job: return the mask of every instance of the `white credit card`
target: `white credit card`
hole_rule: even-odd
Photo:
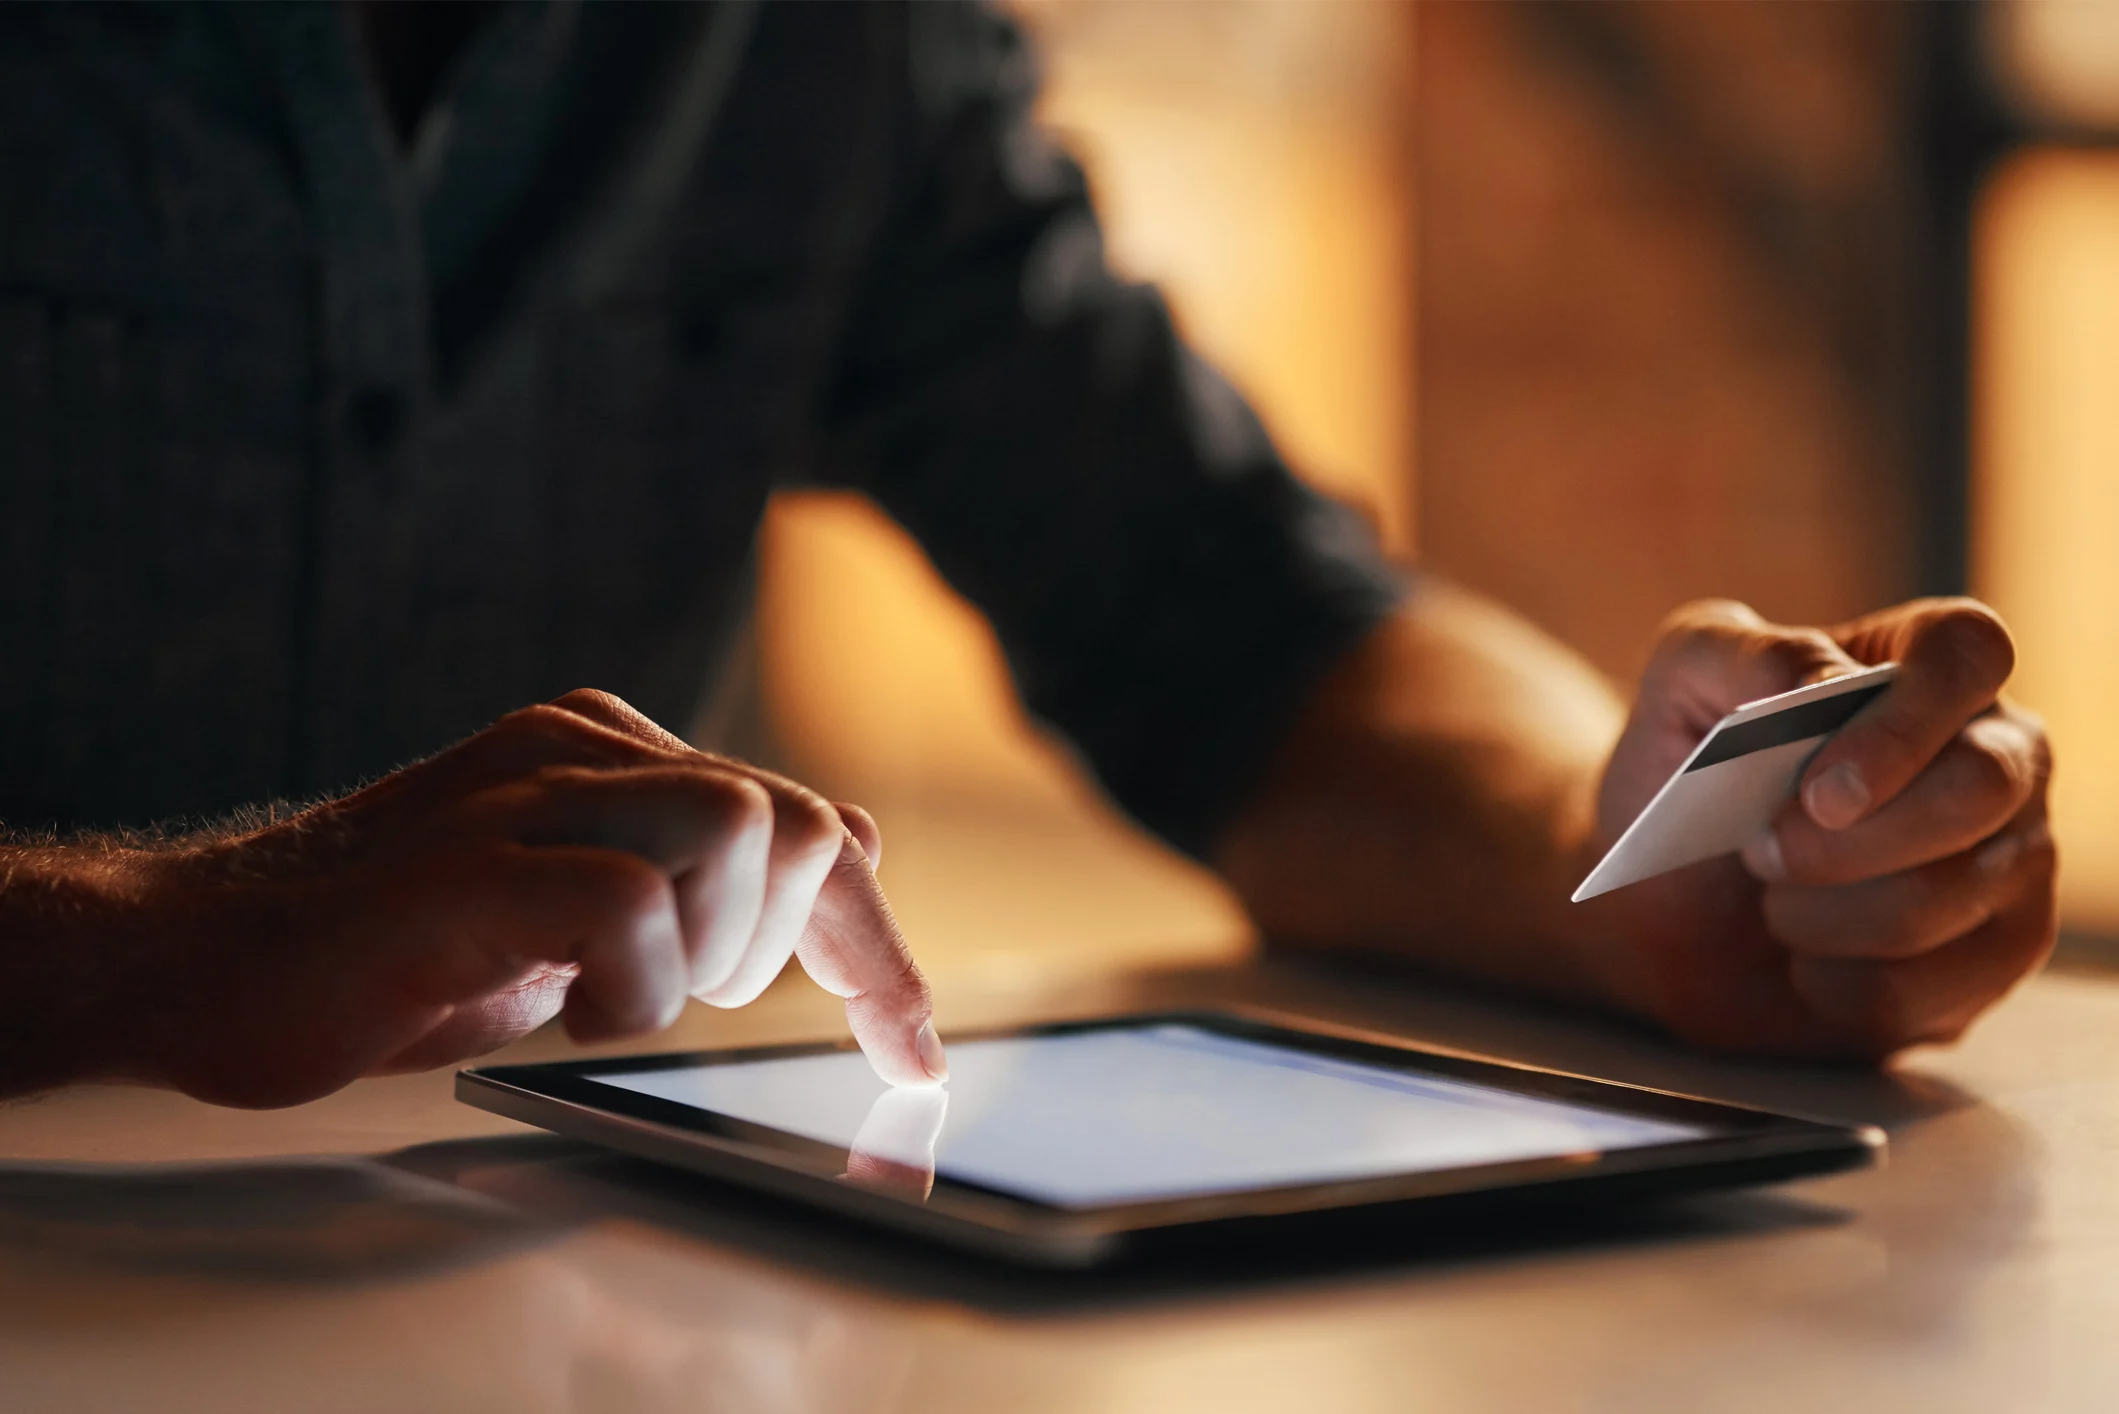
[[[1629,826],[1571,897],[1577,902],[1686,865],[1736,851],[1765,830],[1791,798],[1811,757],[1831,734],[1885,691],[1898,665],[1887,663],[1744,705],[1719,721]]]

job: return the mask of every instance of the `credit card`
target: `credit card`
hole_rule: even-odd
[[[1706,859],[1737,851],[1766,829],[1794,794],[1805,767],[1830,735],[1886,691],[1898,664],[1887,663],[1743,705],[1717,723],[1629,826],[1571,897],[1576,902]]]

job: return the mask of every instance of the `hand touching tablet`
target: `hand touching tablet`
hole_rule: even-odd
[[[585,691],[515,713],[473,738],[356,793],[253,829],[193,836],[146,847],[16,849],[3,860],[14,882],[44,877],[50,906],[34,919],[81,974],[55,987],[51,1043],[23,1050],[67,1066],[56,1078],[103,1074],[165,1083],[219,1103],[278,1106],[316,1097],[364,1074],[439,1065],[491,1050],[561,1013],[570,1034],[585,1042],[641,1034],[670,1024],[689,993],[719,1007],[755,999],[794,953],[819,983],[845,999],[854,1033],[879,1074],[895,1084],[932,1084],[946,1073],[925,987],[872,873],[881,843],[872,819],[774,774],[695,751],[610,695]]]

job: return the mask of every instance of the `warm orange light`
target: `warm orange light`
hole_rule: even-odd
[[[2036,150],[2012,160],[1996,174],[1982,198],[1976,236],[1975,588],[2010,618],[2022,655],[2014,692],[2048,718],[2060,766],[2054,786],[2055,827],[2063,848],[2062,916],[2079,927],[2119,928],[2119,598],[2119,154]]]
[[[1247,0],[1243,3],[1024,4],[1049,58],[1044,118],[1065,130],[1094,181],[1114,263],[1129,277],[1161,283],[1191,341],[1243,387],[1299,468],[1325,486],[1369,505],[1395,549],[1411,549],[1412,339],[1410,180],[1399,150],[1408,10],[1376,1]],[[1092,797],[1071,763],[1023,720],[987,625],[941,584],[914,544],[864,501],[807,493],[777,502],[764,530],[757,630],[762,691],[788,767],[815,784],[878,809],[888,841],[884,876],[899,915],[930,973],[1004,983],[1125,967],[1225,960],[1241,952],[1249,929],[1231,896],[1205,872],[1155,847]]]
[[[1394,549],[1411,550],[1412,326],[1410,180],[1400,147],[1407,12],[1394,4],[1258,0],[1254,4],[1021,5],[1049,60],[1043,119],[1063,132],[1092,175],[1114,263],[1128,276],[1161,284],[1190,340],[1244,388],[1304,475],[1371,508]],[[776,504],[765,532],[759,624],[764,691],[798,768],[858,793],[1028,798],[1078,794],[1058,756],[1034,741],[1013,703],[998,655],[980,620],[946,592],[912,545],[862,502],[805,494]]]
[[[1394,550],[1412,549],[1413,316],[1410,158],[1405,141],[1410,15],[1398,4],[1275,0],[1218,6],[1177,3],[1104,5],[1047,0],[1022,7],[1049,40],[1052,76],[1040,116],[1067,138],[1092,175],[1117,268],[1163,287],[1191,339],[1252,397],[1291,459],[1311,480],[1373,508]]]
[[[2047,125],[2108,131],[2119,126],[2119,7],[2082,0],[2012,0],[2009,4],[1988,6],[1984,12],[1989,51],[2002,94],[2018,111]]]

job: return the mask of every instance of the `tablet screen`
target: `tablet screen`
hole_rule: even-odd
[[[1701,1126],[1621,1113],[1261,1042],[1176,1022],[965,1041],[949,1046],[950,1080],[942,1089],[889,1091],[857,1052],[846,1051],[640,1071],[598,1071],[596,1081],[902,1163],[933,1166],[939,1176],[1061,1207],[1088,1208],[1187,1196],[1322,1183],[1648,1146],[1704,1137]]]

